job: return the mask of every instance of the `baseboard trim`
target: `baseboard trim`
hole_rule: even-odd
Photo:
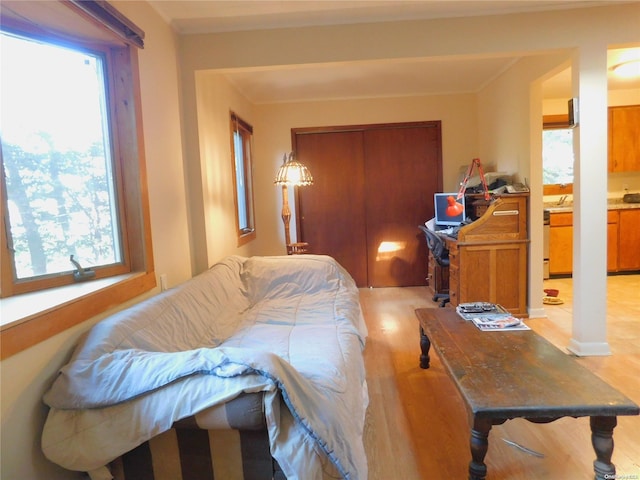
[[[528,310],[529,314],[529,318],[547,318],[546,310],[543,308],[532,308]]]
[[[608,342],[580,342],[572,338],[567,347],[568,350],[575,355],[580,356],[608,356],[612,354]]]

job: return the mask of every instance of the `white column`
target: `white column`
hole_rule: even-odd
[[[607,355],[611,353],[606,336],[607,257],[607,185],[608,167],[607,154],[607,46],[603,44],[583,45],[575,52],[573,66],[573,91],[579,102],[579,125],[574,132],[574,149],[575,153],[574,178],[573,243],[574,250],[573,263],[573,312],[572,335],[567,349],[577,355]]]

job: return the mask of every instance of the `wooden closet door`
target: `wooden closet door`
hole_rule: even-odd
[[[309,253],[330,254],[350,272],[359,287],[379,287],[425,285],[427,274],[427,250],[424,235],[416,227],[434,216],[433,194],[442,189],[440,122],[418,122],[410,124],[379,125],[327,128],[322,131],[311,129],[294,130],[294,146],[298,160],[308,166],[314,178],[314,185],[298,189],[296,197],[298,240],[310,243]]]
[[[439,121],[425,126],[414,126],[374,129],[365,131],[365,202],[367,236],[368,280],[370,286],[377,287],[424,285],[427,274],[427,250],[424,235],[418,230],[418,226],[434,216],[433,194],[441,189],[442,182]]]
[[[299,188],[297,197],[296,214],[299,240],[310,243],[309,253],[324,254],[332,256],[351,274],[358,286],[367,286],[367,276],[364,178],[363,131],[344,132],[308,133],[295,135],[295,144],[296,158],[308,167],[314,179],[314,185]]]

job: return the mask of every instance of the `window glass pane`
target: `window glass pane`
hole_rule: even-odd
[[[108,121],[104,59],[99,55],[76,51],[2,33],[0,37],[2,52],[2,70],[1,139],[10,232],[9,242],[13,253],[16,277],[20,279],[71,271],[70,254],[85,267],[120,263],[122,259]]]
[[[564,129],[555,129],[543,130],[543,184],[569,184],[573,183],[573,165],[574,161],[573,148],[573,129],[568,128]]]
[[[243,141],[241,132],[237,131],[234,134],[235,167],[236,185],[238,208],[238,215],[239,229],[243,230],[249,227],[247,217],[246,190],[245,175],[244,154]]]

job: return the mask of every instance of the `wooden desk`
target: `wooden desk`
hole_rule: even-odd
[[[594,471],[598,480],[615,478],[615,467],[611,462],[614,444],[612,436],[618,415],[639,415],[639,406],[582,366],[572,357],[562,352],[534,331],[482,332],[470,322],[463,320],[453,309],[416,309],[420,324],[421,368],[429,368],[429,351],[432,344],[461,395],[470,414],[471,432],[470,446],[472,459],[469,465],[469,480],[484,480],[487,470],[484,460],[488,447],[488,438],[491,428],[514,418],[524,418],[535,423],[547,423],[562,417],[589,417],[595,454]]]
[[[529,241],[527,226],[527,203],[529,193],[501,196],[489,205],[483,215],[472,223],[461,228],[456,239],[447,236],[446,242],[449,253],[449,291],[452,307],[461,303],[481,301],[500,304],[516,316],[524,317],[528,316],[527,303],[528,248]]]

